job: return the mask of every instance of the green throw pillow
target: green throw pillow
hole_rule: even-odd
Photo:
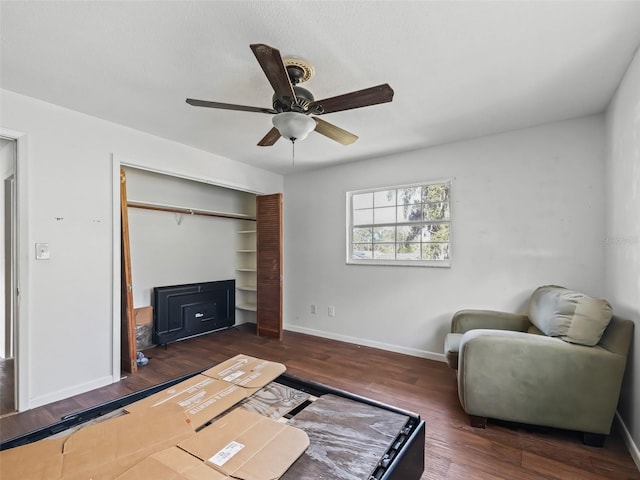
[[[597,345],[612,316],[612,310],[610,304],[604,299],[593,298],[579,292],[569,290],[563,287],[550,285],[541,287],[535,290],[531,297],[529,305],[529,317],[532,323],[547,336],[559,337],[568,342],[590,346]]]

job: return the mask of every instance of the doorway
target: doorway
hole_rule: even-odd
[[[0,308],[4,313],[4,320],[0,329],[0,417],[17,411],[16,364],[16,277],[16,214],[17,210],[16,193],[16,140],[0,136],[0,177],[2,188],[0,194],[0,212],[2,212],[2,234],[0,234],[0,260],[4,273],[0,277]]]

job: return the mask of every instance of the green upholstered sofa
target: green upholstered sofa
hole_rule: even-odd
[[[602,446],[611,428],[618,401],[634,324],[611,314],[611,308],[605,300],[597,299],[556,286],[545,286],[535,290],[528,304],[527,315],[485,310],[462,310],[453,315],[450,332],[445,338],[445,355],[450,366],[457,370],[459,399],[473,426],[484,428],[487,418],[584,432],[583,440],[587,445]]]

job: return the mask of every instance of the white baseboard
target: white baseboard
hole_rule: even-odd
[[[300,326],[292,325],[289,324],[284,326],[285,330],[312,335],[359,345],[376,348],[393,352],[400,353],[412,356],[424,358],[441,362],[446,362],[446,358],[444,354],[411,348],[380,342],[323,331]]]
[[[114,383],[114,378],[110,375],[88,382],[51,393],[29,399],[28,408],[31,409],[74,396]]]
[[[616,418],[621,429],[622,436],[627,447],[639,471],[640,471],[640,450],[637,445],[636,445],[632,436],[621,417],[618,411],[616,411]]]

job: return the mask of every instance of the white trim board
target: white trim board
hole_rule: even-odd
[[[640,471],[640,450],[634,441],[629,431],[621,417],[618,411],[616,411],[615,417],[617,420],[621,430],[621,434],[632,458],[634,461],[639,471]]]
[[[407,355],[424,358],[440,362],[446,362],[446,358],[444,354],[410,348],[354,337],[332,333],[300,326],[288,324],[283,327],[286,330],[336,340],[363,346],[365,346]]]
[[[112,365],[111,369],[112,379],[112,383],[119,381],[121,374],[121,259],[121,223],[120,200],[120,160],[112,153],[112,253],[112,352]]]
[[[29,208],[28,185],[28,136],[26,132],[20,132],[0,127],[0,136],[16,140],[16,185],[17,191],[16,248],[16,287],[19,292],[16,306],[15,343],[15,370],[16,402],[15,409],[19,412],[29,410],[29,379],[30,375],[29,354],[30,331],[29,314],[29,257],[30,247],[28,216]]]
[[[252,188],[242,184],[223,180],[219,178],[206,175],[195,176],[183,172],[178,169],[164,169],[154,166],[153,163],[141,158],[136,159],[130,158],[114,153],[112,155],[113,159],[118,161],[119,166],[141,169],[146,171],[169,176],[212,185],[253,194],[258,195],[264,194],[264,192],[258,191]]]
[[[28,409],[31,409],[62,400],[106,386],[113,383],[113,378],[108,375],[97,379],[77,385],[44,395],[32,398],[29,401]]]

